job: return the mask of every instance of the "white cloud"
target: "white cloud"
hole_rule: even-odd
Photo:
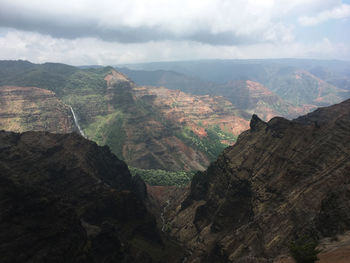
[[[341,19],[345,18],[350,17],[350,5],[344,4],[341,5],[336,7],[331,10],[328,10],[321,12],[315,16],[304,16],[299,18],[298,20],[301,25],[308,26],[313,26],[332,19]]]
[[[59,39],[37,33],[17,31],[11,31],[0,38],[0,59],[24,59],[39,63],[50,61],[55,62],[60,62],[75,65],[97,64],[104,65],[114,65],[118,64],[155,61],[183,60],[194,59],[210,59],[219,58],[223,59],[264,58],[298,57],[317,58],[331,58],[350,59],[350,51],[348,45],[331,43],[327,38],[319,43],[307,44],[284,42],[278,43],[259,43],[250,45],[238,46],[234,46],[226,45],[222,46],[200,43],[192,41],[162,41],[143,43],[128,44],[114,43],[92,38],[66,39]]]
[[[151,61],[215,58],[249,58],[288,57],[349,58],[349,50],[345,44],[329,42],[328,47],[323,40],[306,41],[298,39],[300,23],[309,24],[334,18],[344,17],[347,13],[348,5],[342,4],[341,0],[192,0],[98,0],[72,0],[68,1],[48,0],[0,0],[0,31],[4,30],[0,35],[0,59],[26,59],[36,62],[54,61],[77,65],[84,64],[112,64]]]
[[[290,16],[307,14],[318,11],[322,8],[330,8],[339,3],[339,0],[207,0],[127,0],[101,0],[97,1],[89,0],[72,0],[68,1],[56,0],[47,1],[37,0],[1,0],[0,7],[0,25],[16,28],[22,30],[39,32],[56,37],[72,38],[87,37],[98,37],[108,41],[129,42],[142,42],[162,40],[191,40],[213,44],[220,37],[225,39],[226,44],[236,44],[241,42],[270,41],[277,41],[290,39],[291,31],[286,29],[290,28],[289,24],[283,21]]]

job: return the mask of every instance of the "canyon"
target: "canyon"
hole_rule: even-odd
[[[341,100],[348,93],[304,70],[286,69],[280,75],[284,77],[274,84],[264,81],[241,79],[226,80],[214,89],[209,82],[185,79],[180,73],[166,72],[165,85],[168,77],[176,75],[177,90],[161,86],[137,85],[126,75],[110,67],[80,69],[66,65],[50,63],[40,65],[27,62],[2,61],[0,67],[0,129],[0,145],[1,190],[0,195],[0,228],[1,252],[4,262],[59,262],[63,257],[66,262],[165,262],[250,262],[264,262],[285,263],[294,262],[289,253],[291,244],[304,238],[318,243],[320,263],[345,262],[349,255],[350,205],[350,184],[348,176],[350,169],[350,100],[326,107],[321,107]],[[192,179],[189,186],[146,185],[140,176],[144,170],[133,167],[169,170],[178,172],[197,170],[193,177],[185,173],[181,175],[179,182]],[[208,88],[208,94],[201,94],[200,87]],[[150,173],[162,174],[161,170],[146,170]],[[182,81],[192,84],[187,86],[177,85]],[[308,82],[311,90],[302,90]],[[187,93],[194,86],[198,92]],[[288,88],[286,83],[295,83]]]
[[[22,85],[26,86],[36,84],[39,88],[23,87],[17,86],[17,89],[27,90],[26,94],[15,96],[7,95],[10,86],[2,86],[1,101],[2,122],[1,129],[16,131],[39,130],[60,133],[76,131],[101,145],[107,145],[111,148],[112,152],[132,166],[145,169],[160,169],[172,171],[179,171],[204,170],[218,155],[225,147],[234,143],[239,133],[248,128],[250,114],[239,109],[223,97],[193,95],[160,87],[138,86],[126,76],[110,67],[83,70],[66,65],[49,63],[41,65],[18,61],[3,61],[0,66],[1,84]],[[28,114],[37,112],[38,119],[46,120],[48,116],[65,127],[55,129],[48,124],[39,126],[25,116],[28,107]],[[38,105],[39,101],[45,105],[33,109],[30,105]],[[55,102],[47,98],[47,93],[56,98]],[[12,111],[13,119],[8,118],[8,111]],[[54,112],[61,112],[60,116],[54,114]],[[17,106],[16,101],[21,103],[21,107]],[[11,126],[4,123],[12,122]],[[26,118],[26,123],[21,121]]]
[[[299,237],[304,236],[322,240],[348,231],[350,226],[349,215],[350,200],[349,183],[350,160],[349,155],[350,143],[350,100],[336,105],[318,109],[311,113],[290,121],[277,116],[266,123],[253,114],[250,124],[250,130],[243,132],[234,146],[228,147],[206,171],[197,173],[193,179],[188,193],[178,198],[177,202],[173,200],[173,208],[168,210],[167,217],[170,235],[183,242],[190,252],[187,262],[269,262],[282,254],[288,254],[288,244]]]
[[[249,128],[249,120],[252,114],[258,114],[265,122],[278,115],[291,119],[311,111],[320,106],[338,102],[348,96],[345,91],[328,83],[305,70],[276,64],[242,64],[228,63],[235,72],[219,67],[223,72],[209,70],[205,71],[210,81],[172,71],[140,71],[121,69],[136,79],[137,85],[126,75],[110,67],[88,67],[84,69],[56,63],[35,64],[25,61],[1,61],[0,66],[1,97],[0,114],[1,129],[16,131],[38,130],[62,133],[77,131],[100,145],[108,145],[113,153],[133,167],[145,169],[159,169],[171,171],[189,171],[204,170],[228,146],[234,144],[239,134]],[[221,84],[214,78],[215,74],[222,76]],[[142,85],[151,82],[154,86]],[[36,112],[34,116],[30,116],[29,112]],[[10,87],[14,90],[8,96]]]
[[[223,96],[242,110],[257,114],[266,121],[275,116],[279,116],[291,119],[309,112],[321,106],[325,106],[340,102],[350,97],[349,84],[350,64],[345,61],[330,61],[299,59],[254,59],[252,60],[216,60],[194,61],[163,62],[128,64],[117,68],[122,72],[126,73],[139,85],[163,86],[170,89],[179,89],[184,92],[201,95]]]
[[[106,146],[101,147],[77,134],[54,134],[46,132],[32,132],[19,133],[0,131],[1,202],[0,233],[2,260],[8,262],[24,261],[29,262],[61,262],[62,257],[68,262],[164,262],[165,257],[168,262],[263,262],[286,263],[293,262],[288,251],[290,242],[304,236],[318,241],[321,251],[318,255],[322,263],[335,262],[346,262],[349,254],[350,206],[350,182],[348,177],[350,168],[350,99],[342,103],[322,108],[291,121],[280,117],[275,117],[266,123],[255,115],[251,118],[249,130],[242,132],[234,146],[229,146],[205,171],[197,172],[189,186],[183,188],[146,185],[137,175],[132,177],[125,162],[118,159]]]

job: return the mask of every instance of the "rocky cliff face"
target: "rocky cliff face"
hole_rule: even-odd
[[[68,133],[76,130],[72,114],[69,107],[59,100],[53,92],[48,90],[32,87],[2,86],[0,89],[0,128],[6,130],[20,132],[33,130],[34,131],[47,131],[57,133]]]
[[[110,145],[113,149],[117,149],[118,156],[122,156],[125,161],[130,165],[136,167],[150,169],[181,170],[203,169],[209,162],[205,153],[198,151],[175,136],[176,133],[180,128],[178,124],[167,120],[162,116],[157,108],[153,108],[147,101],[140,100],[135,94],[137,87],[134,83],[118,72],[113,71],[105,77],[107,84],[107,89],[106,93],[108,109],[109,114],[102,117],[107,119],[107,124],[97,119],[97,127],[87,129],[87,135],[94,140],[99,140],[98,135],[102,138],[98,143]],[[101,124],[106,125],[101,127]]]
[[[350,99],[340,104],[321,109],[292,121],[277,117],[263,123],[255,114],[250,123],[250,129],[240,135],[236,144],[226,149],[216,162],[212,163],[206,171],[198,173],[193,179],[188,196],[176,210],[168,213],[170,233],[185,244],[191,252],[187,262],[243,262],[244,258],[250,262],[264,262],[288,251],[288,243],[299,236],[312,236],[318,238],[330,237],[350,229],[350,182],[349,178],[350,164]]]
[[[204,170],[225,146],[232,144],[240,132],[247,129],[249,124],[246,118],[250,115],[237,109],[228,101],[221,97],[195,96],[178,91],[174,91],[163,88],[149,87],[138,87],[124,75],[113,69],[105,78],[107,85],[105,99],[108,110],[100,115],[94,117],[85,129],[88,137],[100,144],[108,144],[118,156],[122,156],[128,164],[136,167],[149,169],[182,170]],[[84,119],[85,112],[81,111],[82,118]]]
[[[28,132],[21,134],[1,131],[0,136],[0,210],[0,244],[1,262],[161,262],[163,257],[174,259],[169,253],[167,242],[162,240],[156,226],[155,220],[147,211],[141,199],[146,196],[141,182],[132,178],[125,163],[119,160],[105,147],[100,147],[76,134],[53,134],[41,132]]]
[[[8,85],[22,85],[26,87],[3,86],[0,91],[0,129],[12,131],[20,131],[37,130],[64,133],[76,131],[69,105],[73,108],[80,125],[86,136],[100,145],[108,145],[112,152],[132,166],[149,169],[161,169],[174,171],[183,170],[204,170],[218,155],[225,147],[234,143],[238,134],[249,127],[249,114],[237,109],[228,101],[221,97],[195,96],[181,92],[168,90],[163,88],[145,87],[138,87],[126,76],[110,67],[84,70],[66,65],[50,63],[39,65],[18,61],[0,62],[0,83]],[[35,84],[38,88],[27,87]]]
[[[227,131],[236,136],[249,128],[249,121],[246,120],[250,118],[250,114],[241,110],[233,105],[228,100],[223,97],[218,96],[200,95],[194,95],[176,90],[171,90],[161,87],[146,86],[148,87],[139,87],[134,89],[134,93],[137,98],[147,101],[157,108],[166,119],[173,121],[181,125],[190,127],[194,133],[201,137],[207,136],[205,128],[216,125],[222,128],[222,130]]]

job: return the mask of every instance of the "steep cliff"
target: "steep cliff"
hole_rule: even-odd
[[[236,136],[249,128],[249,119],[251,115],[241,109],[223,97],[218,96],[200,95],[194,95],[176,90],[172,90],[162,87],[145,86],[147,87],[139,87],[134,89],[135,98],[136,97],[146,102],[151,103],[153,107],[159,111],[164,117],[170,121],[174,121],[180,125],[190,127],[192,131],[201,137],[207,136],[206,128],[217,126],[224,131]],[[232,144],[233,140],[228,143]]]
[[[350,180],[349,176],[350,166],[350,99],[339,104],[318,110],[292,121],[277,117],[266,123],[254,115],[250,123],[250,129],[240,135],[236,144],[226,149],[216,162],[212,163],[206,171],[197,173],[192,181],[190,192],[181,205],[167,215],[171,234],[186,245],[192,253],[187,262],[221,262],[239,262],[245,258],[251,262],[264,262],[288,251],[289,242],[301,236],[307,236],[318,239],[331,237],[350,229]]]
[[[149,87],[138,87],[124,75],[112,69],[105,77],[107,86],[105,98],[107,111],[92,118],[89,123],[83,122],[82,126],[85,130],[88,137],[102,145],[107,143],[118,156],[122,156],[127,163],[132,166],[149,169],[182,170],[202,170],[228,145],[234,143],[237,135],[242,131],[248,128],[247,113],[237,109],[228,101],[220,97],[196,96],[163,88]],[[89,105],[78,107],[83,120],[85,113],[84,107],[88,111]]]
[[[1,262],[131,262],[162,262],[162,258],[168,258],[171,263],[179,254],[172,257],[169,253],[169,243],[162,239],[157,229],[154,217],[149,214],[142,200],[146,197],[142,181],[131,177],[126,164],[111,153],[108,147],[100,147],[76,134],[53,134],[45,132],[27,132],[22,134],[0,131],[0,138],[0,244]]]
[[[48,90],[32,87],[2,86],[0,89],[0,128],[6,130],[20,132],[33,130],[34,131],[46,131],[58,133],[68,133],[76,130],[72,114],[69,107],[59,100],[53,92]]]
[[[0,61],[0,84],[26,86],[16,88],[12,95],[8,93],[9,86],[0,96],[2,113],[0,117],[0,129],[15,131],[38,130],[48,131],[61,133],[76,130],[69,107],[72,107],[80,126],[87,137],[100,145],[108,145],[112,152],[132,166],[145,169],[161,169],[173,171],[184,170],[203,170],[209,165],[210,161],[215,160],[224,148],[234,143],[239,133],[249,127],[249,114],[238,109],[223,97],[196,96],[163,88],[147,87],[138,87],[127,76],[108,67],[84,70],[66,65],[53,63],[37,64],[21,61]],[[35,85],[39,88],[31,88],[30,85]]]

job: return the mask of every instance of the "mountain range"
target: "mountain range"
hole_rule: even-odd
[[[347,91],[330,84],[307,71],[285,63],[253,61],[209,61],[199,64],[194,62],[162,63],[187,72],[193,76],[166,70],[149,71],[118,68],[119,72],[111,67],[87,67],[81,68],[55,63],[35,64],[25,61],[0,61],[1,104],[0,109],[0,121],[2,129],[20,132],[31,130],[39,130],[59,133],[78,131],[76,120],[84,135],[101,145],[108,145],[114,153],[133,167],[148,169],[160,169],[172,171],[204,170],[221,152],[226,147],[233,144],[240,133],[248,128],[250,116],[257,113],[263,120],[268,120],[275,116],[293,118],[311,111],[318,106],[339,102],[347,97]],[[193,72],[205,72],[207,80],[199,79]],[[218,75],[222,77],[221,81],[217,81]],[[245,76],[239,73],[245,71]]]
[[[349,173],[350,167],[350,99],[342,103],[320,109],[291,121],[277,116],[266,123],[253,114],[250,123],[250,129],[240,134],[235,145],[228,147],[207,169],[195,175],[189,188],[166,188],[147,187],[139,176],[132,177],[126,164],[111,153],[108,147],[101,147],[77,134],[54,134],[46,132],[33,132],[17,133],[0,131],[0,178],[1,182],[0,201],[1,210],[0,221],[0,247],[2,262],[121,262],[274,262],[294,262],[287,256],[293,243],[295,252],[305,256],[305,248],[311,249],[318,244],[320,263],[347,262],[349,257],[350,201]],[[158,217],[158,228],[155,218],[151,213]]]
[[[161,65],[187,69],[185,73],[172,71],[164,67],[156,71],[93,66],[77,67],[54,63],[36,64],[25,61],[0,61],[0,130],[0,225],[0,242],[1,262],[177,262],[253,262],[291,263],[296,258],[302,262],[314,262],[317,255],[322,263],[337,262],[346,263],[350,255],[350,131],[350,99],[342,101],[348,97],[347,62],[291,60],[255,61],[213,61],[165,63]],[[149,185],[142,180],[145,176],[156,184],[171,176],[176,176],[177,185],[191,184],[182,187]],[[200,78],[196,72],[207,73]]]
[[[280,60],[214,60],[147,63],[141,64],[128,64],[127,68],[119,67],[120,71],[126,73],[139,85],[147,85],[164,86],[172,89],[176,88],[186,92],[201,94],[221,95],[227,97],[233,104],[237,103],[236,93],[242,94],[242,82],[250,81],[270,91],[275,103],[261,98],[259,103],[269,105],[269,110],[273,110],[280,116],[292,118],[305,113],[320,106],[325,106],[339,102],[350,97],[349,89],[350,63],[341,61],[331,61],[279,59]],[[256,110],[252,105],[245,104],[241,109],[255,111],[259,114],[259,106]],[[246,85],[246,93],[249,93],[249,85]]]
[[[0,68],[1,99],[0,112],[4,125],[0,128],[15,131],[41,130],[59,133],[78,130],[74,122],[74,114],[84,134],[90,139],[101,145],[108,145],[114,153],[132,166],[147,169],[160,169],[173,171],[184,170],[204,170],[218,155],[225,147],[235,142],[236,138],[240,132],[248,128],[250,114],[239,109],[223,97],[193,95],[161,88],[137,86],[126,76],[109,67],[94,69],[81,69],[61,64],[44,64],[40,65],[22,61],[1,61]],[[64,126],[53,129],[49,124],[55,119]],[[47,99],[50,93],[51,101]],[[35,110],[38,115],[34,117]],[[22,94],[26,90],[28,94]]]

